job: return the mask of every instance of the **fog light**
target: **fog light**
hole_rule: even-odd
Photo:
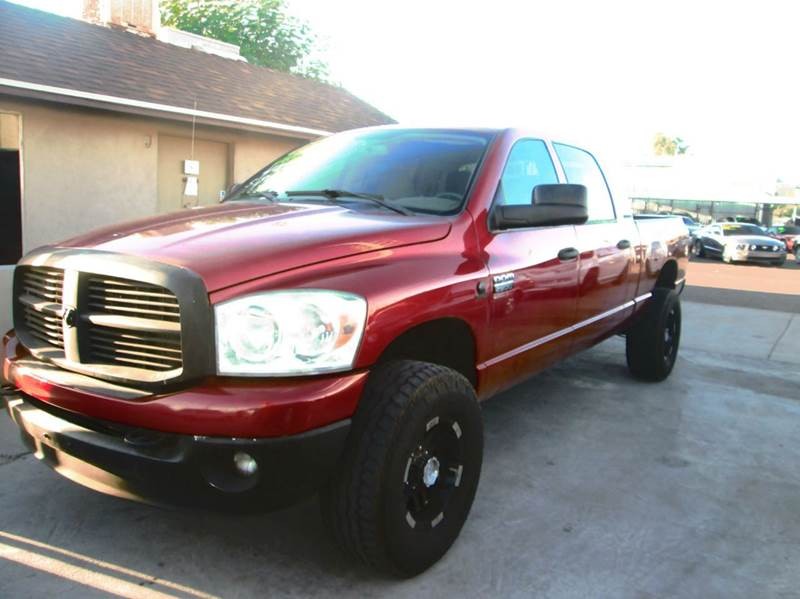
[[[234,463],[237,470],[240,474],[247,476],[251,476],[256,473],[258,466],[256,459],[244,452],[239,452],[234,455]]]

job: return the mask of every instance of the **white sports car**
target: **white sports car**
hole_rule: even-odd
[[[713,223],[693,233],[692,254],[701,257],[718,257],[728,263],[740,261],[766,263],[780,266],[785,263],[787,252],[785,242],[767,236],[762,228],[752,224],[744,223]]]

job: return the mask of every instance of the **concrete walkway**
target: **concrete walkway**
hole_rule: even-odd
[[[0,597],[146,597],[403,597],[690,598],[798,597],[800,586],[800,382],[796,359],[798,321],[785,313],[685,302],[683,344],[674,374],[661,384],[635,382],[625,368],[624,341],[618,337],[573,358],[484,404],[485,456],[481,482],[470,519],[450,553],[429,571],[410,581],[385,580],[349,561],[325,534],[315,500],[281,512],[262,515],[219,514],[148,506],[102,496],[61,478],[24,451],[8,418],[0,417]]]
[[[800,314],[750,308],[711,305],[687,302],[682,302],[683,316],[682,341],[683,347],[699,350],[718,355],[757,358],[800,364]],[[798,371],[798,393],[800,396],[800,371]],[[800,304],[800,296],[796,297]]]

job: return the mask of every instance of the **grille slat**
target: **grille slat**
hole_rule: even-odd
[[[120,305],[110,302],[91,301],[87,303],[90,311],[107,314],[115,313],[141,316],[145,316],[148,318],[155,318],[177,322],[179,317],[178,311],[165,311],[142,307],[137,307],[125,305]]]

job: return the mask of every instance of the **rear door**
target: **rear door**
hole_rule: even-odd
[[[496,231],[485,249],[493,284],[491,295],[493,357],[488,363],[486,388],[494,390],[509,386],[565,356],[569,345],[569,328],[574,322],[577,293],[578,259],[558,259],[559,250],[566,248],[574,248],[577,242],[574,225]],[[494,205],[530,204],[534,185],[559,182],[553,159],[545,142],[537,139],[520,139],[512,147],[494,198]]]
[[[570,351],[576,351],[592,345],[610,332],[630,314],[633,306],[629,304],[638,279],[634,256],[638,233],[632,219],[625,219],[616,214],[615,206],[606,180],[595,158],[585,150],[564,144],[554,143],[554,149],[561,163],[567,182],[586,185],[589,214],[588,223],[576,227],[577,245],[579,252],[578,292],[576,320],[578,328],[573,336],[573,346]]]

